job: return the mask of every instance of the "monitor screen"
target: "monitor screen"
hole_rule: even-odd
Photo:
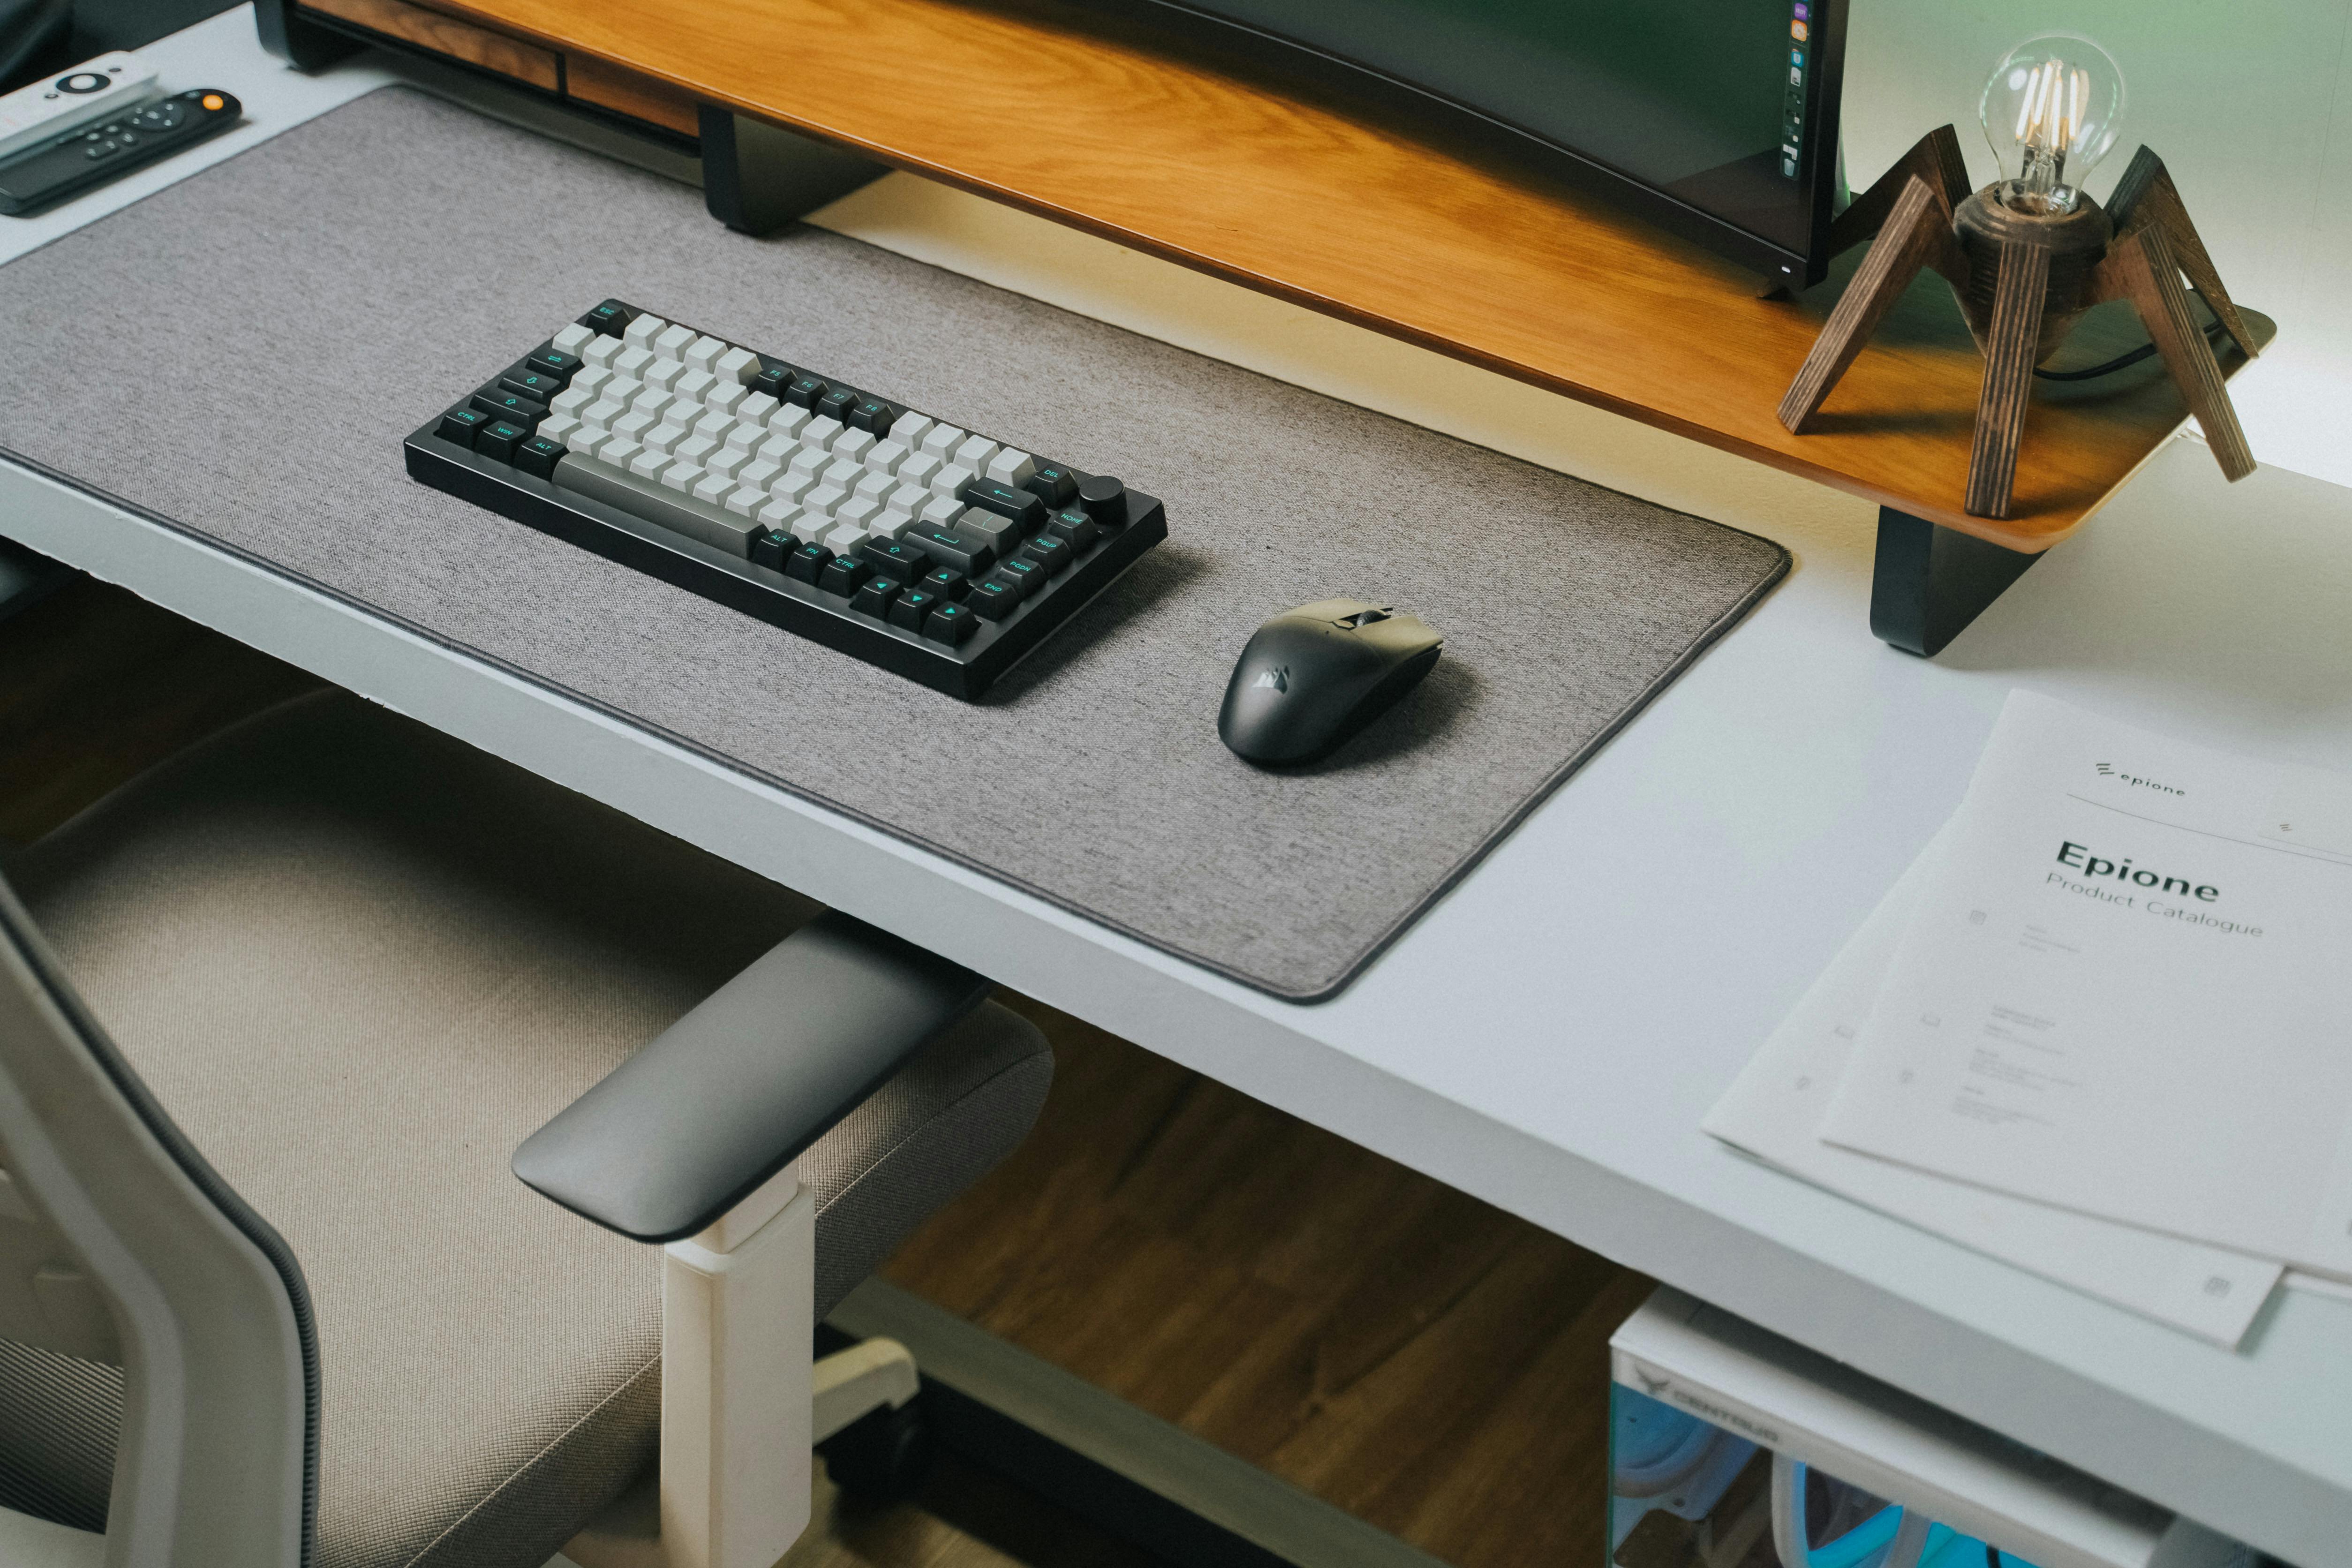
[[[1814,134],[1824,72],[1835,72],[1829,35],[1836,22],[1818,0],[1157,0],[1158,4],[1285,40],[1331,61],[1384,77],[1607,171],[1705,219],[1804,258],[1828,213],[1822,181],[1834,170]]]

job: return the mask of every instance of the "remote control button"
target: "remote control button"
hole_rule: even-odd
[[[489,416],[470,405],[444,413],[436,435],[468,448],[473,448],[477,433],[491,420]]]
[[[526,473],[544,479],[551,476],[556,461],[566,454],[566,448],[560,443],[541,436],[535,436],[518,447],[511,460],[517,468]]]
[[[892,625],[919,633],[939,601],[935,595],[919,587],[906,590],[890,605],[888,617]]]
[[[1011,615],[1018,606],[1022,596],[1018,589],[1001,578],[992,578],[972,587],[967,604],[977,615],[986,619],[1001,621]]]
[[[978,628],[978,618],[961,604],[941,603],[932,611],[922,628],[923,637],[954,645],[960,645],[970,638]]]
[[[1121,481],[1112,477],[1097,475],[1081,479],[1078,484],[1077,494],[1080,506],[1099,526],[1116,528],[1123,525],[1126,521],[1126,494]]]
[[[55,85],[58,91],[77,95],[86,95],[101,91],[110,85],[108,77],[103,73],[89,71],[77,71],[58,79]]]
[[[494,419],[478,432],[474,448],[482,455],[503,462],[511,461],[519,446],[530,437],[530,431],[520,425],[505,419]]]

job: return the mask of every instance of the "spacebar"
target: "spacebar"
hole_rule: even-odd
[[[556,463],[551,482],[738,557],[748,558],[751,540],[761,531],[751,520],[661,486],[657,481],[569,452]]]

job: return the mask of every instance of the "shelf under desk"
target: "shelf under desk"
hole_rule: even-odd
[[[1756,276],[1598,203],[1509,176],[1339,111],[1130,42],[1072,31],[1039,16],[921,0],[646,0],[627,6],[555,0],[436,1],[437,7],[559,49],[565,60],[624,67],[656,82],[1640,420],[1831,485],[2015,551],[2040,552],[2067,536],[2146,461],[2187,416],[2156,363],[2091,385],[2039,385],[2009,520],[1975,519],[1960,510],[1982,365],[1942,281],[1923,277],[1843,380],[1811,436],[1790,436],[1774,412],[1859,252],[1829,282],[1798,300],[1758,300]],[[2079,329],[2066,363],[2090,363],[2143,341],[2128,310],[2101,309]]]

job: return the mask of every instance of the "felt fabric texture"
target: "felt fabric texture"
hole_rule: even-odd
[[[1277,996],[1316,1001],[1338,990],[1787,571],[1780,547],[805,226],[761,241],[722,229],[690,189],[398,87],[375,92],[0,268],[0,450],[1129,934]],[[617,298],[1165,500],[1171,537],[1000,682],[983,703],[965,705],[412,482],[404,474],[401,440],[604,297]],[[1234,660],[1258,624],[1292,605],[1340,595],[1394,605],[1430,620],[1448,639],[1436,671],[1392,711],[1311,772],[1263,773],[1223,748],[1215,720]]]

